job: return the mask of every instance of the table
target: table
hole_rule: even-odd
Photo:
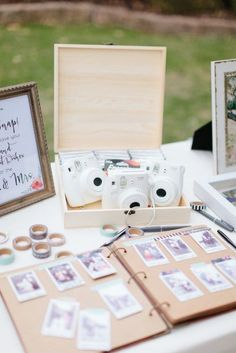
[[[142,343],[134,345],[120,350],[121,353],[142,353],[145,351],[149,352],[172,353],[207,353],[211,352],[218,353],[235,353],[236,347],[236,310],[204,319],[180,325],[174,328],[171,334],[148,340]],[[100,235],[99,230],[95,228],[65,229],[63,225],[61,205],[59,195],[57,191],[58,186],[55,172],[54,163],[52,166],[56,190],[56,196],[10,214],[4,216],[0,218],[0,230],[8,233],[11,239],[19,235],[28,234],[28,229],[30,225],[37,223],[42,223],[47,225],[50,231],[57,232],[61,232],[66,235],[67,243],[60,250],[65,249],[70,250],[76,253],[89,250],[98,247],[108,239]],[[213,174],[213,168],[212,153],[204,151],[191,151],[191,140],[163,145],[163,149],[168,161],[185,165],[184,193],[188,200],[196,200],[193,191],[193,179],[202,176],[203,171],[206,178],[210,178]],[[22,347],[7,311],[1,299],[0,300],[0,337],[1,347],[4,347],[4,353],[24,353]],[[6,267],[0,266],[0,273],[26,267],[44,261],[33,258],[30,252],[16,252],[16,262]],[[191,212],[190,224],[207,224],[216,230],[214,224],[196,212]],[[230,234],[226,232],[233,240],[236,240],[236,234]],[[54,247],[51,259],[58,249]]]

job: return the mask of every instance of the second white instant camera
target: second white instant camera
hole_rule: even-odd
[[[102,207],[107,209],[112,208],[119,208],[128,209],[138,207],[145,208],[149,206],[178,206],[181,197],[183,184],[184,167],[182,166],[173,165],[165,161],[158,162],[152,161],[147,163],[146,168],[137,170],[132,170],[131,168],[121,169],[114,169],[108,170],[108,175],[105,182],[102,199]]]

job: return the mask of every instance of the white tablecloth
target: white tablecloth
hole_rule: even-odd
[[[223,314],[181,325],[174,328],[171,334],[166,335],[137,344],[120,350],[121,353],[129,352],[142,353],[145,351],[149,353],[208,353],[212,352],[217,353],[236,353],[236,311],[231,311]],[[58,193],[53,197],[0,218],[0,230],[9,233],[10,239],[7,245],[11,245],[11,239],[19,235],[27,235],[29,226],[36,223],[41,223],[46,224],[51,232],[63,232],[66,236],[67,242],[60,250],[65,249],[73,251],[74,253],[89,250],[98,247],[108,239],[101,236],[98,229],[94,228],[72,229],[64,229],[60,199]],[[168,160],[183,164],[186,168],[184,184],[184,193],[188,200],[192,200],[196,199],[193,192],[193,179],[203,174],[208,178],[213,175],[213,170],[212,153],[203,151],[191,151],[191,140],[187,141],[163,145],[163,150]],[[24,352],[13,325],[5,307],[0,298],[0,337],[1,347],[0,351],[3,353],[22,353]],[[0,266],[0,273],[33,265],[43,261],[35,259],[30,252],[17,252],[16,257],[16,261],[11,265],[7,266]],[[190,224],[208,224],[214,229],[214,224],[195,212],[191,212]],[[57,181],[54,174],[55,186],[57,191]],[[233,239],[236,235],[234,234],[227,234]],[[54,254],[59,249],[53,250],[52,259]],[[51,166],[54,173],[54,165]]]

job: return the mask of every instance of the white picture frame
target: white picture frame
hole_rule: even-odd
[[[216,174],[231,172],[236,170],[236,59],[216,61],[211,62],[211,86],[212,108],[212,118],[213,140],[213,147],[214,165]]]

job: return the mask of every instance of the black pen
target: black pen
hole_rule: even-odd
[[[167,225],[153,226],[137,227],[140,229],[144,231],[144,233],[152,233],[165,231],[169,231],[182,228],[190,227],[192,225],[177,224],[179,225]],[[123,236],[126,232],[126,230],[130,227],[126,227],[117,233],[117,235],[110,239],[108,241],[101,245],[101,247],[108,246],[110,245],[116,240]]]
[[[141,227],[139,228],[145,232],[149,233],[156,232],[169,231],[182,228],[191,227],[191,225],[187,224],[175,224],[177,225],[172,224],[174,225],[169,225],[151,226],[147,226]]]
[[[219,230],[217,230],[217,232],[220,236],[226,240],[226,242],[227,242],[236,249],[236,245],[223,231]]]

